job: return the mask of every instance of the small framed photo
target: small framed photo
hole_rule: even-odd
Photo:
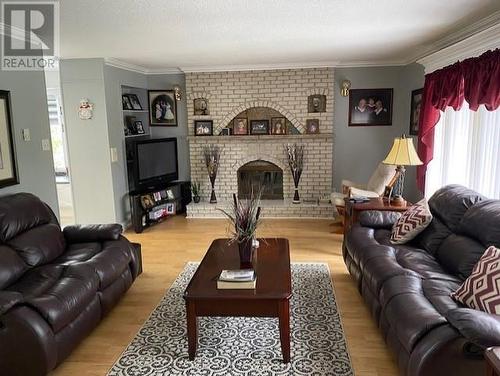
[[[146,209],[150,208],[154,206],[154,200],[152,196],[148,194],[146,195],[141,196],[141,204],[144,209]]]
[[[267,120],[252,120],[250,126],[250,134],[253,135],[265,135],[269,134],[269,121]]]
[[[286,130],[286,118],[284,117],[273,117],[275,118],[271,118],[271,134],[276,135],[284,135],[287,133]]]
[[[167,203],[166,210],[167,214],[170,215],[175,215],[176,213],[176,207],[175,203]]]
[[[235,118],[233,121],[233,135],[247,135],[248,133],[248,119],[246,118]]]
[[[212,136],[213,134],[213,121],[211,120],[195,120],[194,123],[195,136]]]
[[[309,134],[318,134],[319,132],[319,119],[307,119],[306,122],[306,133]]]
[[[326,95],[316,94],[308,96],[308,112],[311,113],[319,113],[326,112]]]
[[[177,126],[177,110],[174,90],[149,90],[148,95],[150,122],[150,126]]]
[[[129,94],[127,95],[130,100],[131,105],[133,110],[143,110],[143,109],[136,94]]]
[[[221,132],[221,135],[226,136],[230,136],[231,134],[231,128],[227,127],[228,128],[223,128]]]
[[[349,126],[388,126],[392,125],[393,88],[385,88],[383,89],[351,89],[349,92]]]
[[[145,134],[145,130],[142,121],[138,120],[134,122],[134,127],[138,135],[139,134]]]
[[[423,89],[419,89],[412,91],[411,96],[410,124],[410,128],[409,133],[411,135],[418,135],[419,127],[419,121],[421,109],[423,93]]]
[[[172,190],[168,189],[166,192],[166,195],[169,200],[173,200],[174,199],[174,195]]]
[[[204,98],[197,98],[193,100],[194,114],[195,115],[209,115],[209,113],[208,100]]]
[[[132,104],[130,100],[130,99],[127,94],[123,94],[122,97],[122,109],[125,110],[133,110]]]

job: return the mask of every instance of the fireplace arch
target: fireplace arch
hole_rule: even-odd
[[[252,193],[262,188],[262,199],[269,200],[283,200],[284,196],[283,191],[283,169],[271,162],[259,159],[246,163],[239,168],[237,172],[238,197],[244,199],[250,197]]]

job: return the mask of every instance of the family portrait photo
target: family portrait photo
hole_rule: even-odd
[[[286,118],[284,117],[276,117],[271,119],[271,134],[278,135],[285,135],[286,133]]]
[[[409,133],[411,135],[418,135],[419,127],[419,121],[421,109],[423,93],[423,89],[420,89],[412,91],[411,96],[410,124],[410,128]]]
[[[351,89],[349,92],[349,126],[385,126],[392,125],[392,108],[393,88],[388,88],[386,89]]]
[[[170,90],[163,91],[148,91],[149,101],[150,124],[153,126],[177,126],[177,111],[174,91]]]

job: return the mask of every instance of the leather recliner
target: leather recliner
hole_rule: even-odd
[[[485,363],[482,355],[485,348],[500,345],[500,316],[467,308],[449,297],[470,274],[473,268],[488,246],[500,247],[500,200],[490,200],[473,191],[457,185],[451,185],[438,190],[428,201],[433,217],[431,224],[415,239],[408,244],[396,245],[390,242],[391,227],[400,214],[392,212],[365,211],[360,214],[358,223],[344,237],[343,254],[347,268],[356,281],[359,290],[384,336],[386,343],[395,355],[402,375],[414,376],[453,375],[479,375],[485,373]]]
[[[72,351],[97,325],[128,289],[141,270],[141,260],[140,245],[131,243],[121,235],[122,227],[117,224],[108,225],[68,226],[62,231],[54,214],[48,206],[34,195],[25,193],[0,197],[0,374],[12,376],[45,375],[63,361]]]

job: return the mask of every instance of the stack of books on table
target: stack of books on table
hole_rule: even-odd
[[[256,283],[256,277],[254,269],[241,269],[239,270],[222,270],[222,271],[217,281],[217,289],[255,289]]]

